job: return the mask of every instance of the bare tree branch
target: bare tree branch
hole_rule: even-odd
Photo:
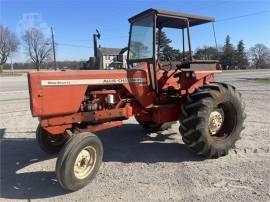
[[[37,70],[40,70],[42,64],[51,57],[52,51],[51,43],[49,39],[45,39],[44,34],[39,30],[35,28],[30,28],[32,29],[28,29],[23,35],[22,38],[25,43],[27,52],[27,54],[33,62],[34,63]]]
[[[4,25],[0,25],[0,68],[1,66],[0,71],[2,71],[3,66],[6,62],[11,53],[15,52],[18,50],[19,42],[18,38],[16,37],[15,33],[11,32],[8,28],[3,26]]]
[[[257,68],[266,64],[270,63],[270,49],[268,48],[263,44],[255,44],[254,46],[250,48],[249,54],[254,66]]]

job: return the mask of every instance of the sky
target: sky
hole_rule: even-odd
[[[81,0],[77,1],[65,0],[34,0],[30,1],[22,0],[0,0],[0,24],[4,25],[17,34],[20,39],[24,30],[31,26],[37,27],[43,30],[46,36],[50,38],[50,28],[53,27],[55,36],[55,40],[57,44],[56,55],[57,60],[87,60],[93,53],[92,35],[97,28],[101,34],[101,39],[98,43],[103,47],[123,48],[127,46],[129,27],[128,18],[129,18],[149,8],[156,8],[174,11],[183,12],[214,17],[216,21],[215,25],[217,41],[219,45],[223,45],[226,35],[230,35],[232,43],[236,45],[239,40],[243,40],[247,49],[257,43],[263,43],[270,48],[270,0],[169,0],[165,1],[145,0],[113,0],[109,1],[101,0],[97,1],[89,0]],[[194,49],[208,45],[214,45],[214,40],[211,24],[205,24],[191,29],[192,48]],[[23,41],[21,42],[20,49],[13,57],[13,62],[27,62]],[[173,41],[172,46],[176,48],[181,48],[181,34],[171,30],[168,35]]]

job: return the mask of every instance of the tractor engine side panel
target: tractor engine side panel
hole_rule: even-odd
[[[59,77],[51,75],[44,74],[30,73],[28,76],[29,87],[30,99],[30,105],[33,116],[37,117],[48,116],[52,116],[62,114],[69,114],[74,113],[79,111],[81,102],[82,102],[85,93],[87,89],[87,85],[73,86],[63,86],[59,87],[51,86],[47,86],[45,87],[41,85],[42,80],[51,79],[59,79]]]
[[[149,85],[149,81],[145,71],[141,70],[91,70],[87,71],[79,71],[33,72],[29,73],[28,76],[30,99],[32,115],[36,117],[48,117],[76,113],[80,111],[86,94],[89,90],[117,90],[120,86],[124,87],[131,97],[135,97],[140,104],[145,107],[151,105],[155,97]]]

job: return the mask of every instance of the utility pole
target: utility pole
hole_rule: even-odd
[[[94,66],[95,68],[98,64],[97,63],[97,47],[98,49],[97,44],[97,39],[100,39],[101,36],[98,30],[96,28],[96,33],[93,34],[93,38],[94,50]]]
[[[11,69],[12,75],[14,73],[13,60],[13,53],[11,51],[10,56],[11,65]]]
[[[97,39],[100,39],[101,36],[98,30],[96,28],[96,33],[93,34],[93,38],[94,48],[94,57],[97,57]]]
[[[54,62],[53,60],[54,64],[54,68],[56,71],[56,58],[55,51],[55,47],[54,34],[52,26],[51,28],[51,33],[52,37],[51,35],[52,39],[53,52]]]

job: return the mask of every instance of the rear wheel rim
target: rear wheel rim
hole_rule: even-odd
[[[80,179],[84,179],[90,175],[90,174],[93,170],[95,166],[97,158],[97,153],[96,149],[92,146],[87,146],[81,150],[78,155],[75,161],[74,166],[74,174],[76,178]]]
[[[209,116],[208,127],[209,132],[211,136],[215,135],[219,132],[223,125],[224,119],[224,113],[222,109],[220,108],[217,109],[211,112]]]
[[[224,140],[230,136],[234,130],[237,124],[237,114],[236,110],[230,102],[225,102],[220,104],[219,104],[217,108],[212,111],[209,116],[208,125],[208,130],[210,138],[214,141],[220,141]]]

